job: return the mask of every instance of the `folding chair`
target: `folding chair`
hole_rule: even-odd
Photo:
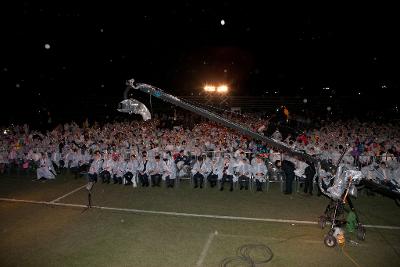
[[[271,182],[272,183],[280,183],[280,188],[282,193],[284,190],[284,184],[283,175],[279,173],[276,177],[276,179],[270,179],[273,177],[269,175],[266,177],[267,181],[266,184],[267,182],[267,193],[269,190]]]
[[[300,177],[296,175],[295,177],[296,191],[298,194],[300,190],[300,186],[302,185],[305,186],[305,181],[306,177],[304,175]]]
[[[188,167],[182,167],[186,169],[183,175],[180,175],[180,170],[178,171],[175,180],[177,188],[180,184],[182,179],[183,180],[189,180],[191,186],[193,183],[193,178],[191,173],[191,169],[190,166],[185,165]]]

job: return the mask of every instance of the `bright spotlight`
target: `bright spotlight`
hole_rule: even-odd
[[[215,92],[216,90],[215,86],[206,85],[205,87],[204,85],[204,91],[209,92]]]
[[[221,85],[217,87],[217,92],[222,93],[224,93],[228,92],[228,87],[225,85]]]

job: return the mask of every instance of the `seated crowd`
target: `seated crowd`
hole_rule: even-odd
[[[138,182],[142,186],[160,186],[162,179],[168,187],[174,187],[176,178],[183,176],[191,176],[195,188],[202,188],[206,182],[212,187],[218,185],[222,191],[227,183],[231,192],[236,181],[242,189],[248,189],[253,180],[258,191],[262,190],[262,185],[266,180],[286,178],[286,193],[292,193],[291,183],[296,177],[303,177],[307,183],[305,190],[311,192],[316,169],[311,163],[283,154],[227,128],[211,122],[198,123],[190,131],[177,126],[173,129],[158,129],[158,119],[146,122],[120,122],[108,123],[101,126],[97,124],[80,126],[75,123],[60,125],[44,134],[37,131],[30,131],[27,125],[14,127],[4,131],[0,138],[0,172],[13,169],[36,170],[37,179],[54,179],[63,168],[69,169],[76,176],[86,173],[91,181],[99,181],[107,183],[134,185]],[[277,129],[270,137],[297,150],[302,150],[323,160],[336,164],[344,151],[343,163],[349,166],[361,168],[367,178],[399,183],[400,167],[398,163],[400,147],[400,138],[396,135],[399,125],[363,124],[357,121],[324,123],[320,129],[311,129],[300,134],[283,136]],[[248,127],[254,130],[267,127],[265,121],[253,119]]]

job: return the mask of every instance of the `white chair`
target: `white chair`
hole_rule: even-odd
[[[177,174],[175,180],[176,178],[176,184],[177,188],[179,186],[181,181],[184,180],[189,180],[191,186],[193,183],[193,179],[190,166],[186,165],[181,167],[183,168],[179,170],[177,170]]]
[[[276,167],[272,162],[268,162],[267,166],[268,170],[267,183],[267,191],[269,191],[270,185],[272,183],[280,183],[281,190],[283,193],[284,189],[284,175],[283,171]]]
[[[280,185],[281,192],[285,191],[284,190],[284,178],[283,180],[284,175],[283,174],[279,172],[276,176],[274,175],[268,175],[267,178],[267,193],[269,190],[271,182],[272,183],[279,183]]]

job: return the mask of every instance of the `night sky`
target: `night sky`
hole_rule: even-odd
[[[298,97],[315,96],[350,97],[349,105],[360,99],[364,102],[376,102],[376,107],[396,108],[397,99],[393,97],[400,85],[399,71],[400,55],[400,17],[392,6],[328,6],[324,7],[283,5],[279,7],[266,5],[261,1],[242,1],[238,2],[218,1],[208,4],[204,1],[167,1],[163,4],[150,1],[134,1],[129,5],[106,3],[87,4],[68,2],[60,4],[58,0],[43,4],[32,1],[16,2],[15,6],[2,8],[2,32],[0,70],[0,84],[2,95],[1,124],[27,122],[34,124],[50,115],[54,121],[74,119],[80,116],[94,117],[115,109],[117,104],[122,98],[126,80],[132,78],[137,81],[152,84],[177,95],[198,94],[206,83],[228,83],[232,95],[273,96]]]

